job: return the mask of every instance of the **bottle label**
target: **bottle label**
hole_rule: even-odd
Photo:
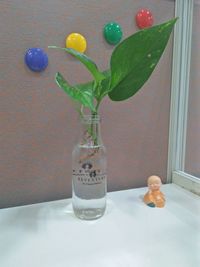
[[[73,172],[73,185],[74,193],[75,193],[77,197],[85,199],[95,199],[105,197],[106,191],[106,182],[107,176],[105,172],[97,168],[98,169],[93,169],[91,163],[85,163],[85,166],[84,164],[78,169],[74,169]]]

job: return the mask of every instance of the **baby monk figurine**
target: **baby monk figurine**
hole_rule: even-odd
[[[160,191],[160,187],[162,183],[160,178],[157,176],[153,175],[148,178],[148,185],[149,191],[144,195],[144,199],[143,199],[146,204],[150,207],[157,207],[161,208],[164,207],[165,203],[165,199],[164,194]]]

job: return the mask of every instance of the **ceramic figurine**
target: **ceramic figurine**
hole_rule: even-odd
[[[165,203],[165,199],[164,194],[160,191],[160,187],[162,183],[160,177],[154,175],[149,177],[147,183],[148,181],[148,188],[149,188],[148,192],[144,195],[144,199],[143,199],[146,204],[150,207],[157,207],[161,208],[164,207]]]

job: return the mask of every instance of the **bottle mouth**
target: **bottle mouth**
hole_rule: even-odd
[[[94,115],[85,115],[81,116],[81,121],[84,123],[95,123],[96,121],[96,123],[100,122],[100,115],[96,114]]]

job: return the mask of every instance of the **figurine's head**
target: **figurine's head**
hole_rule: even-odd
[[[154,191],[159,190],[160,187],[162,183],[160,177],[153,175],[154,176],[150,176],[148,179],[148,186],[151,191]]]

